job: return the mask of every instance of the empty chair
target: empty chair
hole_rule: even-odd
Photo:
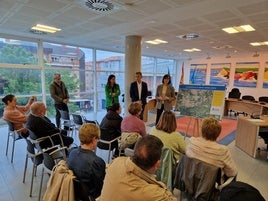
[[[242,95],[242,100],[244,100],[255,101],[255,98],[253,96],[249,95],[244,95],[243,97]]]
[[[266,96],[263,96],[259,97],[258,101],[261,102],[263,102],[268,103],[268,97]]]
[[[6,155],[7,157],[9,146],[9,142],[11,137],[12,139],[12,144],[11,159],[11,163],[13,163],[14,154],[15,144],[16,141],[23,138],[20,134],[21,133],[19,133],[21,129],[19,130],[15,130],[12,123],[6,120],[5,121],[7,122],[8,126],[8,134],[7,138],[6,151]]]
[[[81,126],[85,123],[93,123],[98,125],[99,124],[95,121],[86,119],[85,117],[79,114],[72,114],[73,120],[74,125],[75,123],[75,130],[79,130]]]
[[[234,88],[229,92],[228,97],[228,98],[232,98],[239,99],[241,95],[241,94],[238,88]]]
[[[60,110],[59,111],[61,115],[62,124],[61,124],[65,130],[66,130],[72,133],[73,135],[73,130],[75,129],[75,125],[71,119],[70,118],[69,112],[68,111]]]
[[[110,153],[114,151],[112,150],[116,148],[118,149],[118,141],[120,138],[120,136],[118,137],[117,138],[113,130],[109,129],[104,129],[100,128],[101,132],[100,138],[98,142],[97,146],[99,149],[108,150],[108,164],[110,160]]]

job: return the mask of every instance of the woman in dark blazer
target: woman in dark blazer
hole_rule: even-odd
[[[156,121],[156,126],[158,122],[161,115],[164,110],[167,111],[171,110],[172,108],[172,102],[176,99],[174,87],[170,85],[171,81],[170,75],[166,74],[163,77],[162,82],[163,83],[157,86],[156,95],[155,97],[157,101],[156,106],[157,110]]]

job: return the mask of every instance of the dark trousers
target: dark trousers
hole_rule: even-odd
[[[146,105],[146,103],[144,104],[142,104],[142,110],[140,115],[140,119],[143,120],[144,110],[144,109]]]
[[[54,105],[56,110],[56,125],[59,129],[60,127],[60,120],[61,116],[59,110],[61,110],[69,112],[69,110],[67,104],[63,103],[59,104],[56,104]]]
[[[164,109],[164,104],[162,104],[160,109],[157,109],[156,120],[155,124],[156,126],[158,122]]]

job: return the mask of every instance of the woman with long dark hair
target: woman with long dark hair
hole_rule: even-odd
[[[119,101],[120,89],[119,85],[116,83],[116,79],[115,75],[111,74],[112,75],[109,75],[106,86],[105,87],[106,103],[106,108],[108,108],[108,107],[113,105],[114,103],[118,103]]]

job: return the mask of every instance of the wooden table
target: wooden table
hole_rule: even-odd
[[[226,99],[225,102],[224,115],[226,116],[228,115],[228,111],[231,110],[238,112],[243,112],[247,114],[259,115],[266,114],[267,116],[268,112],[268,103],[264,104],[260,104],[259,102],[255,102],[244,100],[230,99]]]
[[[244,117],[238,116],[237,130],[236,131],[235,145],[245,152],[251,156],[255,158],[256,156],[256,152],[258,143],[258,139],[259,131],[260,127],[267,127],[268,125],[268,116],[264,117],[265,116],[261,116],[262,119],[252,119],[248,117]]]

